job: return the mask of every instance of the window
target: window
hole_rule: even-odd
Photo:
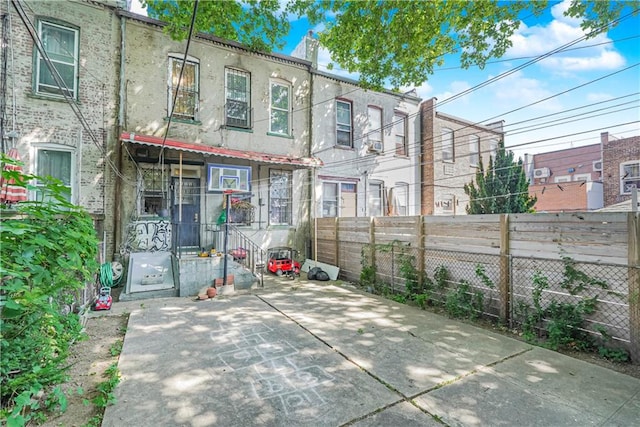
[[[247,128],[251,127],[250,116],[251,108],[250,99],[251,101],[250,90],[250,74],[243,71],[226,68],[226,109],[226,125],[236,127]]]
[[[367,143],[370,151],[383,152],[382,125],[382,111],[379,107],[368,106],[368,124]]]
[[[349,147],[352,147],[352,106],[350,102],[344,101],[336,101],[336,119],[337,145]]]
[[[408,156],[407,133],[407,116],[403,114],[399,113],[395,113],[393,117],[393,127],[395,138],[395,145],[396,155],[403,156]]]
[[[283,135],[290,135],[290,87],[291,86],[275,82],[271,82],[270,101],[270,132],[273,133]]]
[[[150,215],[160,215],[162,209],[168,208],[167,194],[169,178],[170,173],[167,167],[155,165],[145,166],[140,166],[140,173],[139,190],[142,195],[140,206],[139,213]]]
[[[244,166],[238,166],[214,164],[208,164],[208,181],[207,190],[213,192],[220,192],[227,190],[250,191],[251,173],[251,168]]]
[[[454,161],[454,137],[453,130],[446,128],[442,129],[442,161]]]
[[[290,171],[270,170],[269,209],[269,221],[271,225],[292,225],[292,174]]]
[[[478,166],[479,164],[480,141],[480,137],[476,135],[471,135],[469,143],[469,153],[470,151],[469,160],[471,166]]]
[[[188,59],[185,63],[182,73],[182,79],[178,85],[182,66],[184,61],[175,57],[169,57],[169,85],[168,110],[170,113],[173,107],[173,117],[185,120],[196,120],[196,115],[198,110],[199,90],[199,66],[198,62],[192,59]]]
[[[43,147],[36,150],[36,175],[43,177],[52,177],[62,182],[63,186],[67,188],[68,193],[63,196],[67,201],[72,202],[74,201],[72,178],[75,172],[74,159],[73,151],[56,148]],[[46,199],[41,189],[45,183],[40,182],[36,182],[36,200],[40,201]]]
[[[338,217],[338,183],[323,183],[322,192],[322,217]]]
[[[380,182],[369,182],[368,202],[369,216],[382,216],[382,212],[383,196],[382,192],[383,190],[383,184]]]
[[[44,59],[38,49],[33,48],[36,56],[35,67],[35,92],[39,94],[61,96],[66,95],[77,99],[78,71],[79,30],[44,21],[38,21],[38,32],[46,54],[60,76],[66,88],[60,88]]]
[[[407,216],[409,211],[408,210],[408,195],[409,185],[406,183],[398,183],[394,188],[394,195],[395,199],[394,201],[395,209],[395,213],[400,216]]]
[[[554,177],[554,183],[559,183],[570,182],[571,180],[571,176],[569,175],[562,175],[564,176],[560,176]]]
[[[620,166],[621,188],[621,194],[631,194],[634,188],[640,189],[640,161],[636,160],[636,161],[622,163]]]
[[[580,181],[591,182],[591,174],[589,173],[585,173],[587,174],[576,174],[573,176],[573,180],[576,181]]]

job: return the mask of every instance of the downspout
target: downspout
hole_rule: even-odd
[[[315,167],[311,167],[308,172],[308,198],[309,238],[313,237],[314,246],[313,251],[313,259],[317,261],[317,237],[316,200],[315,193],[317,172]],[[309,132],[308,157],[312,159],[313,135],[313,92],[314,82],[313,63],[309,68],[310,79],[309,106],[308,112]],[[309,257],[310,253],[306,255]],[[313,226],[313,232],[311,229]]]
[[[122,240],[122,202],[121,198],[122,188],[122,179],[120,178],[123,167],[123,155],[120,136],[124,128],[125,114],[125,46],[125,40],[126,18],[120,15],[120,34],[121,40],[120,61],[119,84],[119,96],[118,123],[116,127],[116,139],[115,150],[117,172],[115,177],[115,181],[113,197],[114,203],[114,253],[121,246]]]

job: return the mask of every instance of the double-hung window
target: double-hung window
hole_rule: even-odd
[[[338,210],[339,206],[338,202],[339,194],[339,184],[337,183],[325,182],[327,183],[323,183],[322,194],[322,217],[337,217],[339,214]]]
[[[40,147],[36,148],[35,165],[36,175],[42,177],[50,177],[60,181],[67,191],[62,195],[68,202],[74,202],[73,185],[74,168],[74,154],[73,150],[46,146],[48,147]],[[43,193],[44,182],[36,181],[36,200],[49,200],[48,196]]]
[[[409,211],[408,201],[409,193],[409,185],[406,183],[397,183],[394,189],[395,193],[395,202],[394,200],[396,214],[400,216],[407,216]]]
[[[382,119],[382,110],[378,107],[372,106],[368,106],[368,126],[367,141],[369,148],[369,150],[377,152],[383,152]]]
[[[226,119],[225,121],[227,126],[246,128],[251,128],[251,105],[250,82],[250,74],[244,71],[228,68],[226,70]]]
[[[480,139],[480,137],[476,135],[471,135],[469,142],[469,161],[471,166],[478,166],[479,164]]]
[[[338,100],[336,103],[336,137],[337,145],[347,147],[352,147],[353,140],[352,133],[352,105],[349,101]]]
[[[290,171],[276,170],[270,170],[269,189],[269,221],[270,225],[292,225],[292,174]]]
[[[442,136],[441,140],[442,148],[442,160],[451,162],[454,161],[454,137],[453,130],[446,128],[442,129]]]
[[[620,164],[621,190],[621,194],[631,194],[634,188],[640,189],[640,160],[634,160],[636,161],[627,162]]]
[[[369,212],[369,216],[382,216],[383,196],[383,182],[370,182],[369,185],[367,197],[367,201]]]
[[[45,58],[41,55],[39,50],[34,48],[36,58],[34,83],[35,87],[35,93],[46,95],[62,96],[66,95],[77,99],[78,74],[79,30],[50,22],[38,21],[38,31],[46,56],[50,60],[49,64],[53,66],[61,78],[62,85],[56,80],[49,67]]]
[[[290,117],[290,96],[291,90],[290,85],[272,81],[270,87],[270,125],[269,130],[271,133],[288,136],[291,134]]]
[[[407,129],[407,115],[399,113],[395,113],[393,117],[393,127],[395,138],[395,145],[396,155],[401,156],[408,156]]]
[[[197,120],[197,116],[199,99],[199,64],[197,60],[189,57],[185,62],[181,57],[169,56],[168,112],[171,112],[173,108],[173,117],[178,119],[189,120]],[[182,70],[183,63],[184,62],[184,69]],[[182,79],[180,77],[182,72]]]

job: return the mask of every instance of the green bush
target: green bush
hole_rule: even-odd
[[[92,220],[84,210],[67,202],[66,188],[58,180],[24,175],[18,181],[27,186],[26,182],[35,179],[44,184],[42,201],[20,203],[10,211],[3,205],[0,226],[0,271],[1,283],[0,294],[4,302],[0,315],[0,418],[6,418],[8,425],[24,425],[30,421],[42,419],[42,409],[57,407],[62,410],[66,401],[55,385],[65,381],[66,360],[72,343],[82,337],[79,316],[69,310],[74,301],[74,295],[88,282],[93,280],[98,269],[97,254],[97,241]],[[3,155],[2,162],[9,161]]]

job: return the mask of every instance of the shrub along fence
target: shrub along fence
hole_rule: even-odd
[[[339,266],[341,278],[396,295],[400,298],[413,297],[420,305],[431,302],[446,307],[463,306],[467,309],[460,314],[471,317],[483,315],[521,329],[526,338],[544,337],[551,346],[581,347],[586,342],[595,343],[605,356],[613,348],[625,347],[635,364],[640,362],[640,217],[639,213],[608,212],[602,213],[526,214],[352,218],[323,218],[316,221],[315,244],[317,260]]]

